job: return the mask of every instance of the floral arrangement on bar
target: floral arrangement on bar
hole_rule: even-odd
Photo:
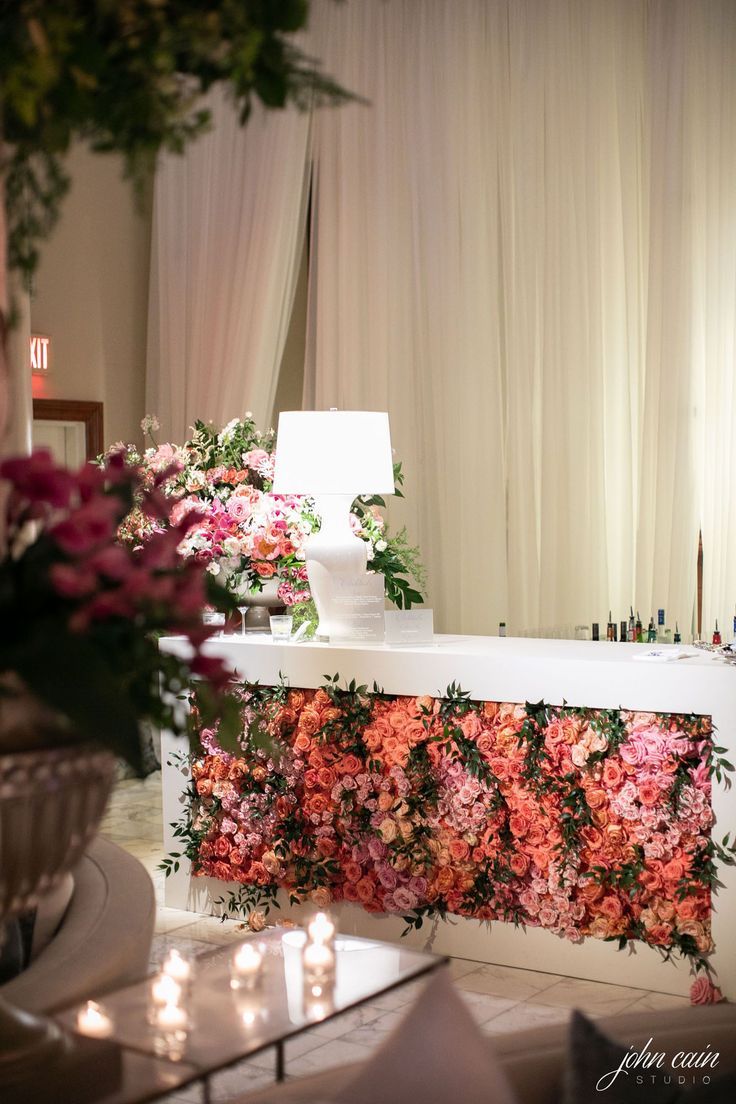
[[[225,733],[239,720],[237,705],[226,693],[230,676],[220,661],[202,654],[201,647],[211,631],[202,625],[201,609],[213,597],[211,581],[197,560],[182,560],[176,549],[196,518],[190,513],[171,518],[172,501],[161,489],[177,472],[175,465],[164,466],[152,477],[126,462],[122,454],[112,453],[99,467],[88,463],[75,472],[56,464],[45,449],[29,457],[8,458],[0,464],[1,517],[0,590],[0,750],[7,752],[87,739],[103,743],[138,769],[142,763],[138,725],[142,719],[180,731],[185,726],[176,699],[188,689],[191,677],[197,675],[204,714],[224,725]],[[149,539],[138,549],[117,542],[116,531],[134,502],[151,529]],[[162,633],[185,634],[191,646],[191,658],[186,660],[159,652],[156,636]]]
[[[164,860],[168,872],[185,856],[193,862],[192,873],[240,885],[221,902],[233,915],[267,909],[284,889],[292,902],[309,900],[321,908],[334,901],[353,901],[371,912],[401,914],[410,930],[429,918],[452,914],[544,928],[576,943],[588,936],[625,946],[632,939],[656,948],[667,958],[677,951],[709,977],[711,894],[717,884],[716,863],[735,864],[736,847],[712,839],[711,777],[727,782],[731,766],[714,743],[709,717],[473,701],[453,683],[444,698],[391,696],[353,684],[341,690],[336,675],[317,691],[250,685],[242,687],[243,733],[235,752],[224,751],[216,728],[198,722],[201,751],[192,758],[191,808],[176,830],[185,850]]]
[[[177,524],[189,511],[199,510],[199,519],[188,527],[178,548],[184,557],[204,564],[209,572],[237,596],[261,591],[269,579],[277,582],[275,601],[293,608],[312,602],[305,564],[304,542],[320,525],[311,500],[302,497],[272,494],[275,439],[273,431],[259,433],[250,414],[232,420],[221,430],[197,420],[191,439],[182,446],[156,443],[154,435],[160,427],[156,417],[146,416],[141,425],[152,444],[141,453],[134,446],[118,443],[106,455],[121,450],[130,463],[140,466],[149,484],[174,462],[179,470],[163,482],[163,491],[176,501],[170,517]],[[368,567],[385,576],[387,597],[402,609],[424,600],[411,581],[423,585],[423,574],[416,550],[408,544],[405,530],[393,535],[388,532],[380,507],[386,505],[379,496],[356,499],[351,516],[353,530],[368,544]],[[134,507],[119,529],[122,542],[135,546],[145,543],[160,524]],[[396,494],[402,496],[403,476],[400,463],[395,465]]]

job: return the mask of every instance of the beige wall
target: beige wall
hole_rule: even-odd
[[[52,337],[52,367],[47,379],[34,378],[34,397],[103,401],[104,405],[104,437],[106,445],[118,440],[140,440],[140,420],[144,413],[145,360],[150,236],[150,204],[146,203],[143,215],[138,208],[130,182],[122,179],[121,162],[116,156],[93,154],[79,145],[72,150],[67,163],[73,186],[64,201],[61,219],[50,239],[44,243],[31,306],[31,331]]]

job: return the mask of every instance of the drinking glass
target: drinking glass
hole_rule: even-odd
[[[270,623],[272,639],[279,642],[288,641],[291,636],[293,621],[292,615],[272,615],[270,618]]]

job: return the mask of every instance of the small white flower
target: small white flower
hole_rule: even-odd
[[[207,572],[214,576],[219,575],[221,569],[219,563],[215,561],[211,561],[206,568]]]
[[[158,418],[154,415],[147,415],[142,418],[140,425],[142,430],[145,434],[158,431],[160,428],[160,424]]]
[[[377,541],[375,547],[377,552],[384,552],[387,548],[387,542],[382,539]]]

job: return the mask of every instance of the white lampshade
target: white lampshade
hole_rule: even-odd
[[[388,414],[384,412],[344,411],[283,411],[279,417],[273,490],[277,494],[323,495],[338,494],[394,494],[393,466]]]

